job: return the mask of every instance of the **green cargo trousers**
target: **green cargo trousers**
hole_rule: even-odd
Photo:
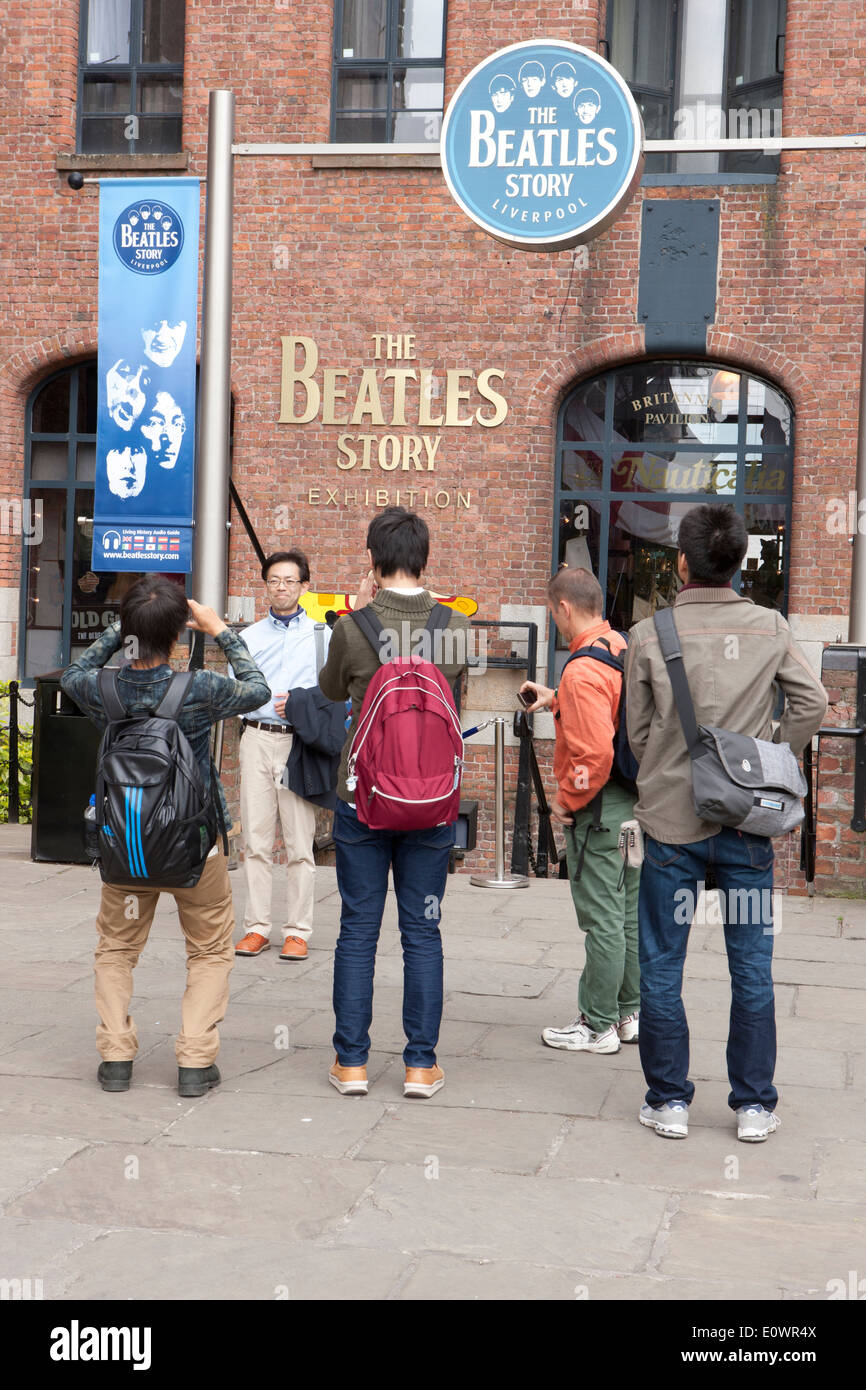
[[[638,907],[640,869],[626,868],[623,889],[618,887],[623,862],[617,847],[621,822],[633,818],[636,797],[611,781],[603,790],[601,828],[593,831],[593,812],[587,809],[574,813],[574,829],[566,827],[566,850],[571,890],[579,925],[586,935],[586,963],[579,982],[578,1007],[594,1032],[604,1032],[624,1017],[639,1010]],[[580,878],[576,878],[583,839],[587,839]]]

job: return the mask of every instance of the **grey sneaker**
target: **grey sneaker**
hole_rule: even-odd
[[[646,1103],[642,1106],[638,1117],[641,1124],[653,1128],[657,1134],[671,1138],[686,1138],[688,1131],[688,1105],[682,1101],[673,1101],[659,1107],[653,1107]]]
[[[745,1142],[762,1142],[782,1124],[774,1112],[768,1111],[759,1105],[740,1107],[737,1111],[738,1140]]]
[[[541,1039],[546,1045],[556,1048],[568,1050],[581,1050],[604,1054],[617,1053],[620,1049],[620,1042],[615,1025],[599,1034],[592,1030],[585,1018],[581,1016],[573,1023],[563,1028],[548,1027],[542,1030]]]

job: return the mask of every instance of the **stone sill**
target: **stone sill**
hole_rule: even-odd
[[[83,173],[116,170],[131,172],[153,170],[186,170],[189,166],[190,155],[189,151],[168,153],[134,154],[79,154],[67,152],[57,152],[55,160],[55,168],[62,173],[76,171]]]

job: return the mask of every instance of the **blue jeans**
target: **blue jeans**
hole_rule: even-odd
[[[773,851],[770,839],[725,827],[709,838],[688,844],[664,844],[647,835],[639,896],[639,955],[641,978],[639,1053],[648,1088],[645,1100],[655,1107],[676,1099],[691,1103],[695,1087],[689,1079],[689,1034],[682,998],[682,980],[688,937],[699,889],[712,865],[718,885],[731,983],[731,1004],[727,1054],[731,1109],[758,1103],[772,1112],[779,1096],[773,1082],[776,1054],[776,1029],[772,972],[773,926],[772,917]]]
[[[435,1064],[443,1000],[443,956],[439,923],[448,870],[449,855],[455,839],[455,825],[400,833],[371,829],[360,821],[354,809],[338,798],[334,821],[337,879],[342,901],[341,928],[335,951],[333,1001],[336,1023],[334,1046],[341,1066],[365,1066],[369,1055],[375,957],[388,886],[389,868],[393,871],[404,963],[403,1025],[407,1040],[403,1056],[406,1066],[429,1068]]]

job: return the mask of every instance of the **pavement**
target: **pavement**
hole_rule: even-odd
[[[307,961],[282,965],[275,950],[236,963],[219,1061],[223,1084],[202,1100],[179,1100],[173,1044],[185,976],[182,942],[171,898],[163,897],[138,969],[133,1009],[142,1044],[129,1093],[106,1094],[97,1086],[91,965],[99,879],[90,869],[29,861],[29,827],[3,827],[0,843],[0,1280],[32,1280],[44,1299],[828,1300],[866,1292],[866,1040],[866,902],[784,897],[776,953],[781,1129],[763,1145],[738,1144],[723,1071],[729,990],[721,929],[710,920],[693,928],[685,989],[697,1089],[686,1142],[667,1141],[636,1123],[644,1089],[636,1046],[609,1057],[562,1053],[540,1044],[541,1026],[571,1021],[584,954],[566,883],[547,879],[511,892],[473,887],[465,875],[451,877],[443,906],[446,999],[439,1055],[447,1085],[430,1101],[402,1099],[401,956],[391,893],[378,954],[369,1096],[342,1099],[326,1081],[332,1052],[331,974],[340,903],[333,869],[318,870],[316,928]],[[244,888],[242,870],[231,874],[239,922]]]

